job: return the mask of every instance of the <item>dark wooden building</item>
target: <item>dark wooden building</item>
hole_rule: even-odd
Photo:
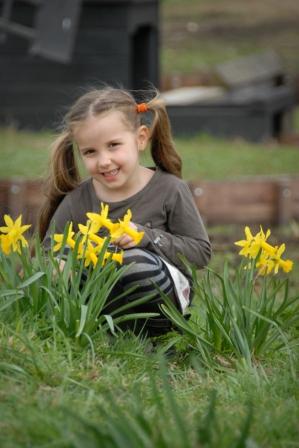
[[[150,84],[159,85],[158,24],[158,0],[35,0],[28,1],[10,0],[10,22],[18,25],[0,29],[0,124],[10,124],[31,129],[54,128],[59,124],[69,104],[89,87],[94,87],[103,82],[132,89],[145,89]],[[26,36],[18,34],[18,26],[31,27],[32,31]],[[5,0],[0,0],[0,8],[5,6]],[[43,12],[42,8],[49,9]]]

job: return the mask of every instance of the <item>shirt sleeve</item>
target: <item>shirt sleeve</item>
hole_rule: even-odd
[[[208,264],[211,256],[211,245],[201,217],[195,204],[191,193],[187,184],[182,182],[171,197],[169,201],[166,205],[167,213],[167,231],[153,228],[149,228],[146,226],[138,226],[140,230],[144,230],[145,234],[140,246],[152,251],[156,253],[186,273],[186,269],[178,255],[183,255],[189,262],[198,268],[202,268]]]

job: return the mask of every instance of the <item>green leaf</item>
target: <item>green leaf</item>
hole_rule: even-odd
[[[103,315],[103,316],[106,320],[110,329],[112,334],[115,335],[115,330],[114,326],[113,319],[110,315]]]
[[[76,338],[80,336],[83,331],[86,321],[87,314],[88,308],[88,306],[86,305],[81,305],[80,321],[78,330],[75,336]]]
[[[27,287],[38,280],[40,278],[45,275],[45,272],[41,272],[41,271],[36,273],[27,279],[22,283],[19,286],[18,284],[18,289],[22,289]]]
[[[18,296],[22,297],[24,296],[24,292],[16,289],[8,289],[10,290],[5,290],[0,292],[0,297],[5,297],[18,295]]]
[[[4,362],[0,362],[0,371],[4,372],[6,371],[12,373],[20,373],[20,374],[28,376],[28,374],[24,369],[17,365],[9,363]]]
[[[0,308],[0,312],[4,311],[7,308],[11,306],[11,305],[19,300],[24,297],[24,294],[22,294],[17,297],[15,297],[15,298],[8,301],[2,306]]]

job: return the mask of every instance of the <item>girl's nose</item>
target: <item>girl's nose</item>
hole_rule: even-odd
[[[101,154],[100,156],[99,154],[97,161],[98,167],[103,168],[109,167],[110,163],[110,157],[106,154]]]

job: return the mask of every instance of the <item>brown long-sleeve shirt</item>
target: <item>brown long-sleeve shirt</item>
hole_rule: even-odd
[[[191,263],[201,268],[208,264],[211,254],[211,248],[208,236],[187,184],[182,180],[173,175],[156,168],[155,173],[143,189],[131,197],[122,201],[109,203],[109,217],[114,221],[123,217],[128,208],[132,210],[132,220],[145,234],[139,246],[156,253],[188,275],[185,268],[177,255],[182,254]],[[81,223],[85,224],[87,219],[86,212],[100,213],[101,199],[97,197],[91,179],[87,179],[74,190],[67,194],[57,209],[52,219],[49,229],[55,224],[55,233],[62,233],[66,223],[72,221],[74,225],[74,231],[78,229],[77,225]],[[45,240],[49,245],[50,230],[48,230]]]

